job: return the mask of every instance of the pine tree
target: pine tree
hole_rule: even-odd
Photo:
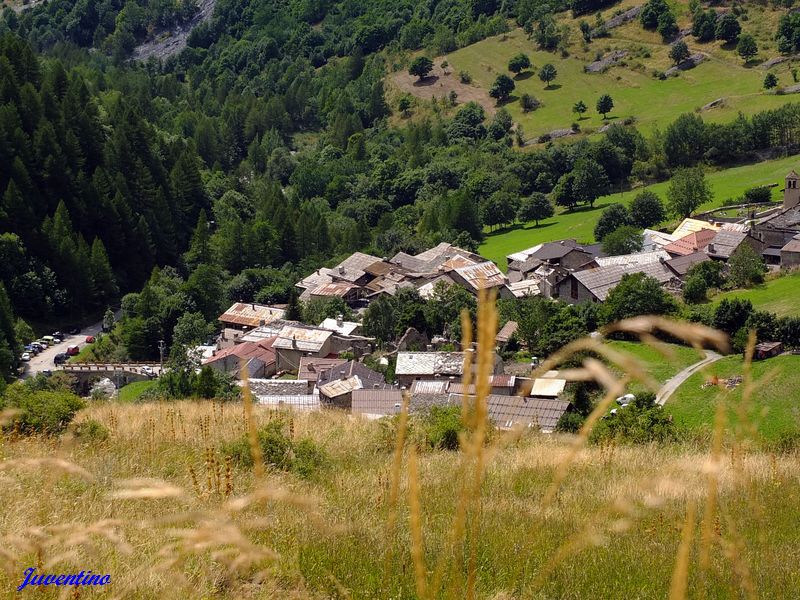
[[[99,238],[95,238],[91,247],[90,262],[89,261],[94,303],[98,306],[106,305],[117,297],[119,292],[114,275],[105,247]]]
[[[189,248],[184,257],[187,266],[190,270],[201,264],[207,264],[211,262],[210,231],[207,214],[205,210],[201,210],[198,216],[196,226],[192,235]]]
[[[302,312],[296,288],[293,286],[290,291],[284,316],[284,319],[290,321],[302,321]]]

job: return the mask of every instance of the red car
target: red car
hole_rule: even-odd
[[[85,338],[85,342],[89,344],[91,344],[95,342],[95,337],[90,335]]]

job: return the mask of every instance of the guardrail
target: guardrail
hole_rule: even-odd
[[[160,370],[160,363],[65,363],[59,366],[62,370],[69,371],[86,372],[109,371],[138,371],[147,368],[155,370]]]

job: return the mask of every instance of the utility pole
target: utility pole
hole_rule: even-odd
[[[158,345],[160,353],[160,364],[159,377],[160,377],[163,371],[163,365],[165,345],[165,341],[162,339],[163,340],[159,340]]]

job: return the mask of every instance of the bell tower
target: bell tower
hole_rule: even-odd
[[[784,209],[792,208],[800,204],[800,176],[793,170],[785,176],[785,184],[783,204]]]

